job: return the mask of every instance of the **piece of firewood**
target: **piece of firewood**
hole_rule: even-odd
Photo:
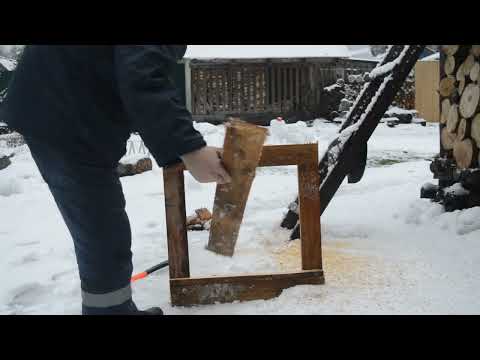
[[[478,114],[472,119],[471,124],[471,130],[470,134],[472,139],[475,140],[477,147],[480,148],[480,114]]]
[[[464,74],[469,76],[471,70],[475,63],[475,59],[473,55],[469,54],[471,55],[468,55],[463,64],[463,72]]]
[[[456,139],[456,134],[449,132],[446,127],[444,127],[441,132],[441,141],[442,145],[445,150],[452,150]]]
[[[455,77],[457,81],[461,81],[464,80],[465,76],[464,68],[463,63],[458,67],[458,68],[455,74]]]
[[[456,131],[459,120],[458,108],[458,104],[453,104],[450,108],[447,117],[447,124],[446,126],[448,131],[452,133]]]
[[[477,155],[475,149],[475,147],[471,139],[466,139],[462,141],[456,141],[454,145],[453,152],[454,157],[456,161],[457,165],[460,169],[465,169],[470,168],[474,161]]]
[[[455,61],[455,57],[453,56],[447,56],[446,61],[445,59],[444,70],[446,75],[450,75],[454,74],[456,62]]]
[[[471,52],[475,57],[480,57],[480,45],[472,45]]]
[[[253,180],[255,176],[255,172],[261,157],[263,145],[266,139],[267,129],[236,120],[227,125],[223,154],[223,162],[232,179],[231,183],[217,186],[215,197],[210,233],[207,249],[226,256],[233,256],[235,246],[239,233],[240,225],[242,221],[246,204]]]
[[[455,90],[455,85],[456,81],[455,77],[451,76],[448,76],[443,78],[440,82],[439,87],[439,92],[442,97],[450,97],[453,93]]]
[[[461,141],[465,139],[468,135],[470,132],[470,124],[471,124],[470,120],[465,119],[461,119],[458,126],[457,133],[457,141]]]
[[[449,98],[444,98],[446,99],[442,100],[441,107],[441,115],[440,120],[441,124],[447,124],[448,114],[451,106]]]
[[[471,80],[475,82],[476,81],[477,81],[480,75],[480,63],[476,62],[475,63],[472,67],[469,75]]]
[[[450,56],[455,55],[458,50],[460,47],[460,45],[444,45],[443,44],[442,49],[448,57],[450,54]]]
[[[475,115],[477,111],[479,106],[480,94],[480,87],[474,83],[467,85],[461,96],[460,105],[460,113],[462,117],[468,119]]]

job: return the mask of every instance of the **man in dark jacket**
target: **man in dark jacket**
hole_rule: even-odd
[[[116,170],[119,159],[125,154],[127,140],[132,132],[138,132],[158,164],[162,166],[182,161],[197,181],[225,183],[231,180],[222,165],[219,150],[207,146],[201,135],[193,127],[191,115],[182,103],[172,79],[172,75],[178,60],[185,56],[186,46],[163,45],[123,46],[43,46],[26,46],[10,86],[4,108],[6,123],[13,129],[23,134],[37,165],[51,192],[73,238],[81,282],[83,314],[139,314],[146,313],[137,309],[132,299],[130,280],[132,273],[131,232],[125,208],[125,200]],[[157,307],[150,313],[162,313]]]

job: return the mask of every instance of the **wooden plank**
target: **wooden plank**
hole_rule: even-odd
[[[279,296],[283,290],[298,285],[317,285],[325,283],[323,270],[317,270],[303,271],[294,273],[264,274],[233,276],[221,276],[197,278],[173,279],[170,280],[171,301],[174,306],[204,305],[218,303],[226,303],[236,301],[266,300]]]
[[[308,156],[309,161],[298,166],[299,200],[301,235],[301,243],[302,265],[302,270],[322,269],[321,229],[320,228],[320,197],[319,193],[320,183],[320,178],[317,167],[318,161],[318,151],[316,146]]]
[[[310,157],[316,157],[319,155],[314,155],[314,151],[318,153],[318,144],[292,144],[290,145],[266,145],[263,147],[261,157],[257,167],[281,166],[298,165],[310,162]],[[179,164],[175,166],[185,172],[185,168],[183,164]]]
[[[184,181],[184,166],[182,165],[167,167],[163,169],[164,183],[166,220],[168,251],[170,278],[185,278],[190,276],[189,266],[188,245],[186,219]]]
[[[234,121],[227,127],[223,152],[223,162],[232,179],[230,184],[217,185],[209,241],[207,249],[226,256],[233,256],[235,246],[249,193],[261,155],[263,146],[267,133],[266,129],[252,125],[242,121]]]
[[[310,161],[310,157],[314,155],[314,159],[318,159],[318,144],[295,144],[293,145],[269,145],[263,147],[262,154],[258,166],[264,167],[271,166],[283,166],[303,164]]]

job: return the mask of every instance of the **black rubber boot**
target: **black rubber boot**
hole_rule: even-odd
[[[164,315],[164,314],[161,308],[157,307],[153,307],[146,310],[138,312],[138,315]]]

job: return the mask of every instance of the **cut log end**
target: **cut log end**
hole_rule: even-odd
[[[441,141],[442,145],[445,150],[452,150],[455,142],[456,140],[456,134],[449,132],[446,127],[444,127],[441,132]]]
[[[476,153],[474,145],[471,139],[466,139],[462,141],[457,141],[454,143],[453,154],[458,167],[461,169],[467,169],[471,167],[477,154]]]
[[[460,47],[460,45],[443,45],[442,48],[443,52],[448,56],[452,56],[456,54]]]
[[[458,104],[454,104],[450,107],[449,112],[447,118],[447,130],[452,133],[456,131],[459,120],[458,109]]]
[[[460,105],[460,113],[462,117],[467,119],[474,116],[478,109],[480,97],[480,87],[475,84],[470,84],[466,86],[466,87],[461,96]]]
[[[440,122],[443,124],[447,124],[448,114],[451,106],[450,99],[447,98],[443,100],[441,104],[441,115]]]
[[[439,92],[442,97],[449,97],[454,93],[455,89],[455,85],[456,81],[454,77],[452,76],[447,76],[440,81],[439,88]]]

